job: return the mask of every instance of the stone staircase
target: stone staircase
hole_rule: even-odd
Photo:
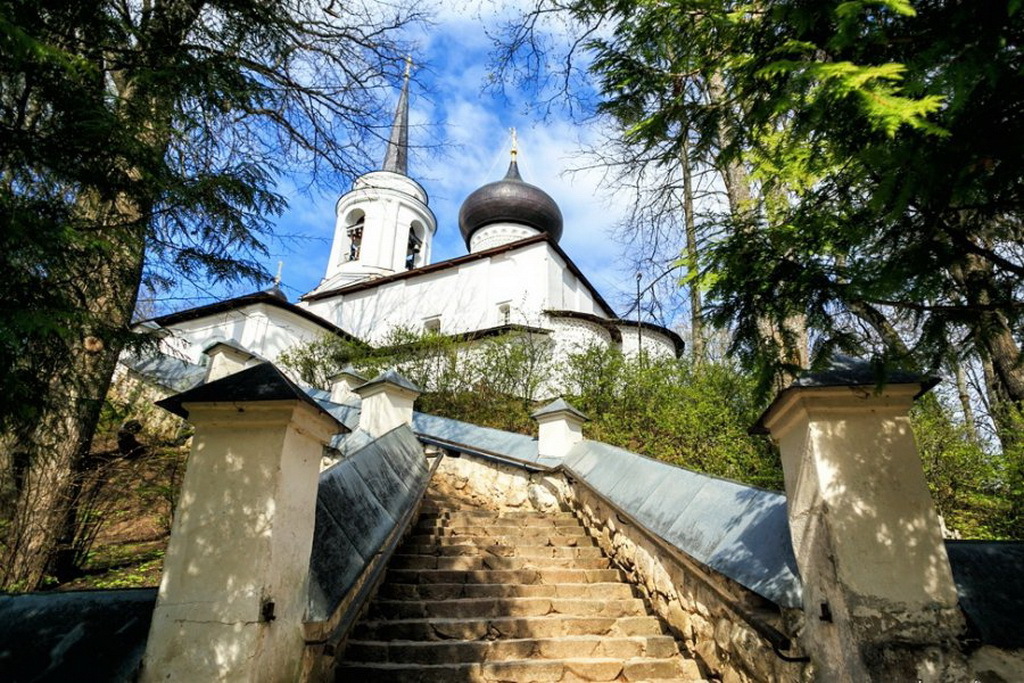
[[[676,644],[607,559],[571,513],[503,512],[463,509],[436,499],[426,506],[416,527],[393,557],[384,582],[362,621],[355,627],[337,669],[336,681],[456,682],[463,681],[704,681],[695,662],[680,655]]]

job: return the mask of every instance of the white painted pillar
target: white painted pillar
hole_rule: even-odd
[[[256,356],[242,349],[223,342],[216,342],[202,350],[208,357],[206,377],[205,382],[210,383],[227,376],[238,372],[250,366],[257,360]]]
[[[367,382],[367,378],[360,374],[350,365],[348,365],[337,373],[330,379],[331,385],[331,390],[330,400],[335,403],[343,403],[358,398],[358,394],[353,390]]]
[[[381,436],[398,426],[412,423],[413,409],[415,400],[422,392],[417,386],[393,370],[390,370],[355,388],[355,392],[361,399],[360,428],[375,437]]]
[[[870,378],[858,385],[823,385],[812,379],[782,391],[760,421],[780,447],[785,480],[791,536],[804,590],[804,647],[814,662],[817,681],[909,680],[915,681],[964,680],[967,674],[956,640],[964,624],[939,523],[924,477],[908,415],[913,399],[928,386],[920,381],[890,385],[877,392]]]
[[[540,456],[560,458],[565,457],[576,444],[583,440],[582,426],[589,419],[564,400],[560,398],[538,410],[531,415],[538,423],[538,451]]]
[[[196,429],[175,517],[143,664],[142,681],[299,681],[304,642],[303,631],[319,469],[323,445],[344,427],[320,409],[271,364],[263,364],[163,401],[159,404],[188,419]]]

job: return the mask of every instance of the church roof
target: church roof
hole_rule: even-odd
[[[541,243],[547,243],[562,259],[578,281],[586,287],[603,311],[611,318],[617,318],[615,312],[568,256],[548,234],[541,234],[526,239],[444,261],[378,278],[364,280],[345,286],[318,292],[310,292],[299,298],[303,301],[315,301],[375,288],[383,285],[424,275],[456,268],[473,261],[487,259],[497,255],[524,248]]]
[[[137,324],[154,323],[164,327],[240,309],[250,305],[263,304],[282,309],[320,326],[326,331],[344,339],[362,344],[361,340],[321,317],[282,298],[278,294],[268,291],[261,291],[242,296],[184,310],[141,321]]]

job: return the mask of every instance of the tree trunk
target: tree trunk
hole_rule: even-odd
[[[962,363],[958,360],[953,360],[953,366],[958,396],[963,411],[966,428],[971,439],[974,443],[981,443],[977,429],[976,421],[969,391],[966,375]]]
[[[705,346],[702,301],[699,280],[699,257],[694,212],[693,189],[689,152],[688,128],[684,127],[680,156],[683,186],[683,201],[686,243],[686,253],[689,266],[689,288],[691,331],[691,357],[694,364],[699,366],[705,359]]]
[[[144,257],[145,213],[136,201],[124,197],[111,201],[85,198],[79,206],[97,228],[94,243],[103,247],[84,247],[78,272],[69,273],[58,286],[73,287],[82,302],[86,321],[80,336],[68,339],[64,361],[56,371],[50,385],[50,396],[30,433],[6,437],[14,446],[9,457],[20,464],[21,473],[16,478],[13,515],[2,550],[3,586],[8,589],[37,589],[56,556],[60,555],[59,569],[65,573],[70,566],[71,540],[65,530],[74,526],[76,484],[91,443],[110,380],[129,328],[140,281]]]
[[[773,384],[777,391],[782,391],[795,377],[794,369],[809,367],[808,338],[805,315],[799,313],[788,315],[783,321],[776,321],[767,316],[759,316],[757,325],[763,348],[770,349],[776,370]],[[751,191],[749,174],[746,168],[739,160],[732,159],[720,164],[719,169],[725,185],[731,213],[741,230],[752,230],[754,216],[756,209]],[[708,81],[708,94],[711,105],[720,108],[724,113],[727,109],[725,84],[720,73],[713,73]],[[726,112],[719,117],[718,128],[719,145],[723,149],[728,148],[733,142],[732,126]]]

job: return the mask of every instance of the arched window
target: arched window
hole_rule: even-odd
[[[359,259],[363,234],[363,230],[365,223],[365,215],[363,211],[359,210],[355,210],[349,214],[346,220],[346,230],[349,246],[347,258],[348,261],[354,261]]]
[[[414,221],[410,226],[409,231],[405,266],[407,270],[419,267],[422,263],[421,253],[423,248],[423,237],[424,233],[423,226],[418,222]]]

